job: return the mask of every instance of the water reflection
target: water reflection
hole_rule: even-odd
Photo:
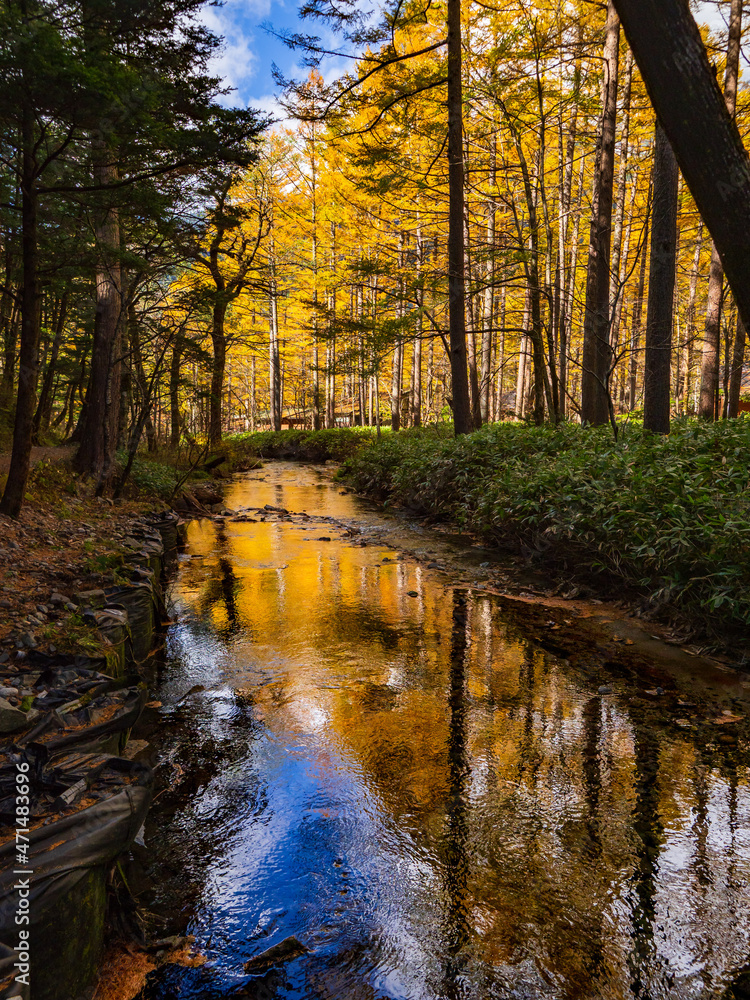
[[[147,999],[247,996],[275,998],[472,998],[730,998],[750,955],[750,804],[746,742],[675,725],[674,714],[612,676],[613,694],[601,694],[587,669],[544,651],[518,623],[510,625],[490,597],[447,588],[424,568],[375,543],[361,548],[341,539],[335,526],[281,522],[270,515],[265,522],[196,522],[190,527],[189,554],[172,591],[171,661],[160,696],[168,719],[160,742],[172,788],[158,800],[147,829],[154,900],[163,912],[180,913],[210,960],[202,969],[163,969],[148,986]],[[370,522],[376,517],[313,471],[282,466],[235,487],[229,506],[273,506]],[[311,952],[257,978],[243,975],[243,962],[293,933]],[[206,691],[180,700],[197,683]]]

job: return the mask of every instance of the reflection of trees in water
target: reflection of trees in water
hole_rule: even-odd
[[[659,759],[660,737],[656,728],[637,711],[631,713],[634,735],[635,801],[631,827],[636,836],[633,890],[634,895],[631,913],[631,944],[628,962],[631,977],[630,990],[635,997],[647,1000],[651,997],[649,982],[655,977],[657,956],[654,939],[658,861],[664,839],[664,829],[660,814]]]
[[[231,852],[233,842],[242,835],[242,826],[236,820],[239,813],[265,814],[268,806],[267,787],[254,766],[247,747],[259,736],[259,725],[247,707],[239,707],[230,718],[208,722],[204,714],[195,714],[195,703],[188,703],[178,716],[176,724],[155,733],[143,733],[158,750],[162,738],[169,749],[156,772],[157,797],[147,817],[146,830],[147,852],[138,851],[129,876],[140,902],[146,902],[163,916],[172,934],[191,918],[207,883],[209,871]],[[207,799],[213,803],[209,814],[203,815],[200,808]],[[227,778],[241,774],[241,780],[227,784]]]
[[[447,806],[447,827],[445,841],[445,885],[448,910],[446,917],[447,952],[445,974],[446,997],[452,998],[462,996],[460,977],[467,962],[466,948],[470,935],[468,916],[469,901],[468,894],[469,861],[467,848],[468,824],[466,799],[469,774],[466,727],[466,673],[468,613],[466,599],[454,591],[450,655],[449,732],[448,742],[450,779]]]
[[[243,627],[243,622],[238,607],[237,599],[242,586],[234,571],[225,524],[220,522],[215,526],[216,550],[218,557],[217,574],[206,577],[198,602],[199,612],[203,618],[218,604],[223,605],[226,617],[226,623],[219,627],[212,621],[209,628],[226,642],[236,636]]]
[[[321,609],[320,624],[320,638],[329,645],[332,638],[337,642],[346,639],[355,645],[361,643],[378,643],[384,652],[396,651],[405,639],[418,639],[421,630],[404,625],[394,623],[388,612],[380,609],[365,601],[354,603],[343,601],[340,595],[330,595],[327,607]]]
[[[583,781],[586,806],[586,829],[589,841],[587,853],[597,873],[603,864],[601,818],[600,814],[602,783],[601,763],[602,743],[602,708],[601,697],[589,698],[583,709],[584,743],[583,748]],[[588,915],[589,925],[587,929],[587,952],[584,965],[591,983],[596,983],[602,974],[604,963],[603,917],[601,899],[592,899],[592,904]],[[598,879],[594,876],[591,880],[591,891],[593,896]]]

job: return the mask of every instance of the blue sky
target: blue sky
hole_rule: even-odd
[[[213,71],[222,76],[228,86],[235,88],[235,92],[226,99],[229,104],[255,107],[272,113],[276,110],[274,99],[277,89],[272,77],[271,68],[274,61],[286,75],[302,76],[309,72],[299,63],[299,56],[261,28],[262,23],[268,22],[278,29],[300,30],[297,14],[299,0],[227,0],[222,7],[204,8],[203,20],[214,31],[225,38],[223,53],[214,61]],[[328,80],[341,72],[346,64],[343,60],[329,59],[320,67]],[[721,19],[713,4],[701,3],[701,15],[715,27],[721,26]],[[324,30],[308,22],[304,27],[305,33],[324,35]],[[334,40],[328,37],[329,45]]]
[[[302,65],[299,56],[262,28],[262,24],[269,23],[276,29],[301,30],[297,16],[298,0],[226,0],[222,7],[206,7],[202,19],[213,30],[225,39],[223,51],[214,62],[212,71],[224,78],[226,85],[234,88],[235,92],[226,99],[228,103],[259,108],[271,112],[275,111],[274,97],[278,90],[272,76],[273,62],[288,76],[304,76],[310,71]],[[344,64],[342,60],[327,59],[320,68],[328,79],[342,71]],[[325,27],[308,22],[303,25],[304,33],[326,37]],[[327,43],[333,42],[329,35]]]

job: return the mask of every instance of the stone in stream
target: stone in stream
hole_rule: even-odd
[[[13,706],[4,698],[0,698],[0,733],[10,733],[15,732],[27,726],[28,722],[26,713]]]
[[[290,936],[256,956],[248,960],[244,966],[245,973],[259,972],[309,953],[309,949],[294,936]]]

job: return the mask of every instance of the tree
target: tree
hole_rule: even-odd
[[[720,324],[724,275],[718,250],[713,244],[712,249],[701,373],[699,414],[702,418],[712,420],[717,416],[718,402],[720,341]],[[742,24],[743,0],[731,0],[727,55],[724,92],[728,111],[734,117],[736,106]]]
[[[214,171],[208,173],[200,188],[200,194],[214,202],[185,241],[185,253],[194,263],[195,291],[203,294],[211,312],[210,335],[213,350],[208,435],[210,447],[218,447],[222,438],[222,407],[228,343],[230,339],[226,329],[227,312],[230,306],[250,284],[261,244],[270,232],[270,205],[267,179],[262,170],[257,169],[244,185],[246,189],[244,198],[234,189],[239,182],[237,174]]]
[[[673,148],[678,164],[715,243],[745,326],[750,322],[750,160],[714,75],[696,23],[685,0],[613,0],[615,4],[653,105]]]
[[[646,350],[644,396],[644,428],[664,435],[670,431],[670,385],[677,232],[678,167],[671,147],[662,127],[657,123],[655,134],[655,152],[653,178],[653,197],[648,307],[646,330]]]
[[[120,325],[119,248],[116,212],[126,190],[132,204],[141,181],[219,161],[247,163],[253,158],[248,143],[262,125],[255,112],[226,110],[218,105],[219,81],[206,75],[203,68],[219,39],[192,22],[200,0],[165,0],[86,7],[35,0],[21,0],[6,5],[0,14],[0,73],[4,82],[0,116],[3,137],[19,137],[4,144],[0,153],[4,165],[16,175],[20,202],[22,262],[21,337],[13,449],[9,474],[0,510],[15,517],[19,513],[28,476],[38,371],[39,323],[39,261],[38,240],[40,207],[73,198],[85,203],[98,218],[100,307],[78,466],[101,480],[111,462],[119,400],[110,381],[118,373],[114,347]]]
[[[455,434],[464,434],[472,429],[467,366],[464,219],[464,187],[462,93],[462,37],[460,0],[447,0],[446,19],[447,37],[436,40],[425,38],[425,44],[410,45],[410,32],[429,25],[423,5],[391,0],[379,18],[373,21],[370,10],[364,12],[354,0],[344,0],[335,6],[324,0],[308,0],[300,9],[300,17],[318,19],[333,25],[349,43],[364,48],[356,75],[345,75],[331,90],[322,110],[309,111],[304,117],[324,120],[350,103],[361,86],[376,74],[386,75],[394,67],[433,52],[447,45],[447,66],[436,73],[432,67],[418,66],[411,79],[398,81],[394,92],[385,89],[380,96],[376,113],[364,130],[369,129],[394,107],[428,90],[447,85],[447,150],[449,185],[448,283],[449,287],[449,353],[452,377],[452,404]],[[304,50],[310,65],[317,65],[322,57],[332,53],[322,47],[319,37],[285,34],[280,36],[292,48]],[[305,85],[283,80],[292,99],[289,106],[299,114]]]
[[[616,127],[620,24],[613,1],[608,2],[603,61],[602,117],[600,145],[597,154],[586,295],[586,308],[584,326],[581,414],[582,420],[593,425],[603,424],[609,421],[609,378],[611,355],[610,332],[610,266]]]

